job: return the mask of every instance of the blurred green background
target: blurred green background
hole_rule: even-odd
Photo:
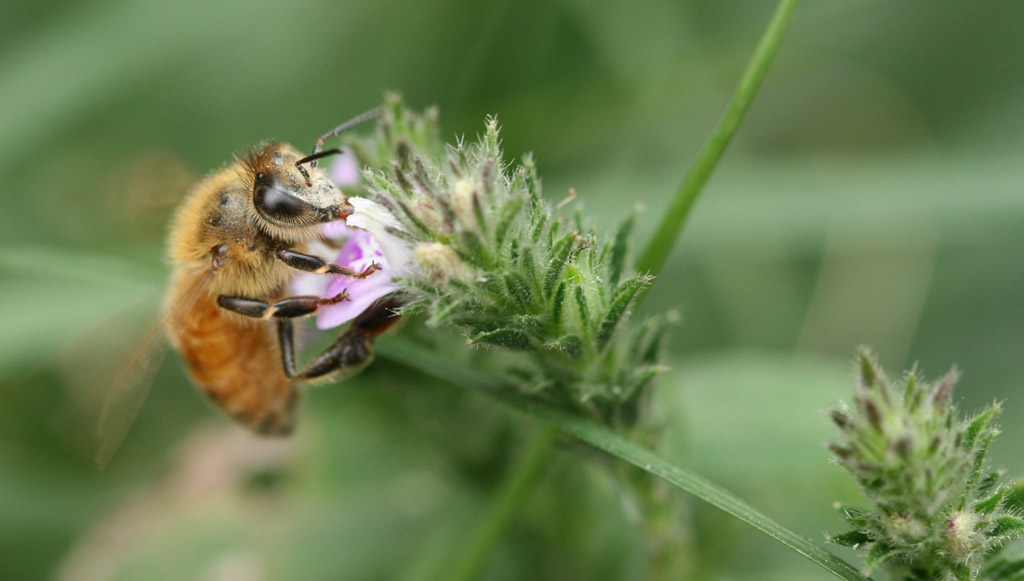
[[[5,3],[0,10],[0,414],[0,577],[11,579],[431,579],[456,559],[536,425],[484,399],[425,381],[393,365],[377,365],[357,379],[308,393],[298,436],[286,442],[257,442],[211,410],[184,377],[175,355],[168,356],[121,451],[103,472],[92,465],[94,413],[106,387],[104,370],[126,365],[159,306],[163,281],[162,242],[169,212],[191,182],[258,140],[275,136],[306,148],[326,129],[379,103],[384,90],[400,91],[413,109],[438,105],[445,140],[478,133],[486,114],[498,114],[509,158],[534,151],[549,200],[560,201],[572,187],[598,224],[609,229],[631,206],[643,205],[638,239],[644,241],[729,96],[773,8],[759,0],[590,2],[579,0],[504,2],[181,2],[95,0],[87,2]],[[832,433],[822,411],[850,393],[855,346],[871,344],[893,376],[916,363],[931,378],[955,364],[965,373],[958,392],[966,410],[994,399],[1007,400],[994,460],[1014,474],[1024,473],[1024,362],[1024,140],[1024,4],[1007,0],[982,3],[919,1],[806,2],[798,9],[776,63],[644,308],[681,312],[653,415],[666,428],[662,452],[734,491],[782,523],[812,538],[843,528],[831,502],[857,502],[858,494],[823,449]],[[484,572],[486,579],[646,579],[643,529],[603,462],[566,443],[506,534]],[[824,579],[827,573],[752,530],[677,493],[684,505],[679,547],[695,579]]]

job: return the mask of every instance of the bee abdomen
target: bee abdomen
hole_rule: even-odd
[[[177,332],[171,331],[193,380],[220,408],[255,432],[265,435],[286,435],[294,429],[295,410],[299,399],[295,385],[284,373],[276,339],[265,322],[253,324],[238,320],[218,307],[212,297],[204,296],[198,300]]]

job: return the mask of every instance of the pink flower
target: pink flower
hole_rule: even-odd
[[[400,289],[392,280],[407,269],[411,252],[405,242],[388,233],[388,229],[401,229],[401,225],[381,206],[364,198],[353,197],[349,199],[356,211],[346,221],[327,222],[322,228],[325,238],[342,242],[340,249],[336,251],[328,245],[318,242],[310,243],[308,251],[324,259],[360,273],[375,263],[381,268],[363,278],[307,274],[296,277],[291,289],[295,294],[320,296],[324,298],[347,297],[335,303],[322,306],[317,311],[316,325],[320,330],[339,326],[355,318],[379,299]],[[341,187],[358,182],[359,172],[354,156],[345,153],[335,162],[330,170],[331,177]]]
[[[345,294],[348,298],[334,304],[321,307],[318,312],[316,325],[321,329],[329,329],[345,323],[359,315],[379,299],[395,291],[399,288],[392,280],[393,273],[379,243],[369,232],[348,227],[349,234],[342,246],[334,262],[358,272],[365,270],[373,264],[379,265],[380,269],[364,278],[353,278],[342,276],[331,276],[323,295],[327,299]]]

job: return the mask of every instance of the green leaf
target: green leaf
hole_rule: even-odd
[[[482,267],[486,267],[490,261],[487,251],[478,234],[467,230],[459,231],[459,237],[465,249],[467,258],[469,263]]]
[[[514,272],[510,272],[505,275],[505,285],[508,293],[521,309],[529,307],[532,301],[533,297],[529,282],[521,274]]]
[[[535,163],[531,153],[523,156],[522,162],[523,167],[526,172],[526,182],[531,201],[531,205],[536,208],[541,202],[541,187],[540,180],[538,176]]]
[[[1000,410],[997,406],[991,406],[979,414],[971,420],[966,429],[964,435],[964,445],[966,449],[970,450],[974,448],[979,436],[989,430]],[[984,439],[981,443],[984,444]]]
[[[1009,489],[1005,498],[1005,504],[1006,508],[1020,514],[1020,513],[1024,513],[1024,480],[1018,480],[1013,483]]]
[[[464,282],[454,278],[452,278],[447,281],[448,285],[460,292],[468,295],[472,294],[472,290],[470,286]],[[485,287],[480,281],[476,281],[478,286]]]
[[[810,540],[787,529],[723,489],[699,476],[672,464],[648,449],[623,437],[598,423],[572,414],[546,403],[522,394],[491,376],[473,369],[460,362],[449,361],[432,352],[396,336],[381,342],[377,350],[380,356],[409,366],[429,375],[449,382],[462,388],[484,392],[517,411],[549,423],[566,433],[671,484],[724,511],[790,548],[842,579],[849,581],[863,581],[867,579],[854,567]]]
[[[531,239],[534,244],[538,244],[541,240],[544,233],[547,227],[548,223],[547,217],[539,212],[534,215],[537,217],[537,221],[531,233]]]
[[[440,195],[435,191],[435,187],[427,190],[431,200],[441,212],[443,222],[446,227],[451,228],[457,221],[457,219],[453,209],[445,196]]]
[[[476,286],[495,297],[502,297],[504,289],[500,281],[494,278],[481,278],[474,281]]]
[[[552,300],[551,315],[551,320],[554,325],[560,326],[561,322],[561,316],[563,311],[565,299],[567,284],[563,281],[558,287]]]
[[[556,349],[565,353],[570,359],[577,360],[582,356],[583,350],[583,346],[582,339],[576,335],[570,335],[561,338],[552,345]]]
[[[521,314],[523,315],[518,315],[513,318],[514,325],[522,330],[529,335],[538,336],[544,331],[544,323],[538,315],[530,314]]]
[[[905,380],[906,384],[904,396],[904,407],[912,414],[918,411],[924,401],[926,395],[926,391],[923,386],[918,385],[916,376],[911,372],[906,376]]]
[[[523,201],[522,198],[516,197],[509,200],[507,204],[502,209],[500,219],[495,230],[495,247],[501,248],[512,224],[521,209]]]
[[[841,506],[839,509],[847,523],[855,527],[860,528],[867,526],[868,522],[868,512],[864,510],[846,506]]]
[[[523,350],[530,347],[530,341],[528,336],[522,331],[517,329],[503,328],[474,335],[470,337],[470,343],[479,343],[491,345],[511,350]]]
[[[439,307],[435,307],[428,310],[429,314],[426,324],[429,326],[435,327],[441,324],[453,313],[463,308],[465,304],[461,301],[452,301],[447,304],[443,304]]]
[[[984,574],[984,578],[993,581],[1014,581],[1024,579],[1024,559],[1012,560],[1003,558],[997,560],[991,564]]]
[[[976,576],[972,572],[971,568],[964,564],[952,565],[952,572],[957,581],[975,581]]]
[[[589,309],[584,291],[582,287],[578,285],[574,287],[574,295],[582,326],[585,334],[589,336],[591,332],[591,322]]]
[[[670,323],[666,316],[648,318],[637,333],[637,337],[634,343],[635,347],[634,356],[635,361],[647,363],[655,363],[659,361],[663,343]]]
[[[883,564],[897,557],[901,553],[885,543],[879,542],[875,542],[870,547],[865,558],[866,565],[869,571],[874,569]]]
[[[403,214],[416,229],[429,240],[435,240],[435,233],[424,225],[408,206],[404,201],[398,200],[396,199],[394,203],[401,209]]]
[[[993,494],[988,498],[975,503],[973,506],[974,510],[985,515],[990,514],[998,508],[999,508],[1008,491],[1007,489],[1000,489]]]
[[[398,185],[405,198],[410,198],[414,197],[414,192],[412,184],[406,176],[402,166],[398,163],[393,163],[392,169],[395,177],[395,181]],[[399,158],[403,156],[395,156]]]
[[[1024,519],[1014,516],[1007,516],[996,519],[990,533],[990,537],[999,537],[1016,538],[1024,535]]]
[[[988,492],[1002,482],[1003,474],[1001,471],[991,471],[984,475],[984,477],[977,483],[976,488],[979,496]]]
[[[597,337],[597,342],[599,349],[603,349],[607,344],[617,326],[628,311],[637,295],[646,284],[646,280],[638,276],[623,282],[617,290],[614,298],[600,325]]]
[[[483,208],[480,195],[474,191],[472,198],[472,205],[478,227],[485,237],[488,236],[488,221]]]
[[[624,390],[622,400],[625,401],[636,401],[643,392],[644,387],[658,375],[665,370],[662,366],[649,365],[639,367],[633,371],[631,380]]]
[[[543,288],[545,295],[549,296],[561,279],[575,243],[575,235],[571,233],[559,239],[551,248],[549,252],[548,267]]]
[[[532,249],[528,248],[524,248],[520,256],[519,261],[522,271],[523,277],[527,280],[530,287],[534,289],[539,287],[536,270],[536,261]]]
[[[861,348],[859,355],[860,381],[862,386],[869,387],[876,385],[880,377],[880,373],[870,351],[865,348]]]
[[[872,542],[871,538],[865,533],[859,530],[853,530],[842,534],[827,537],[828,542],[842,546],[855,548]]]

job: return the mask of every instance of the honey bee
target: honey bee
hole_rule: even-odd
[[[250,429],[264,435],[286,435],[293,430],[299,393],[295,384],[367,363],[372,356],[372,341],[396,320],[397,301],[385,297],[356,318],[342,335],[302,369],[296,369],[292,318],[313,314],[321,306],[349,299],[345,293],[336,297],[288,296],[288,284],[299,272],[360,278],[370,276],[378,267],[375,263],[359,273],[304,252],[306,243],[322,238],[322,224],[347,218],[353,211],[346,197],[316,164],[317,159],[342,152],[338,149],[322,150],[323,141],[380,115],[379,108],[348,121],[319,138],[308,157],[289,144],[272,141],[259,144],[227,166],[201,180],[184,199],[171,223],[167,248],[173,271],[164,307],[163,327],[171,346],[180,352],[192,381],[221,409]],[[100,456],[112,454],[124,433],[116,434]]]

